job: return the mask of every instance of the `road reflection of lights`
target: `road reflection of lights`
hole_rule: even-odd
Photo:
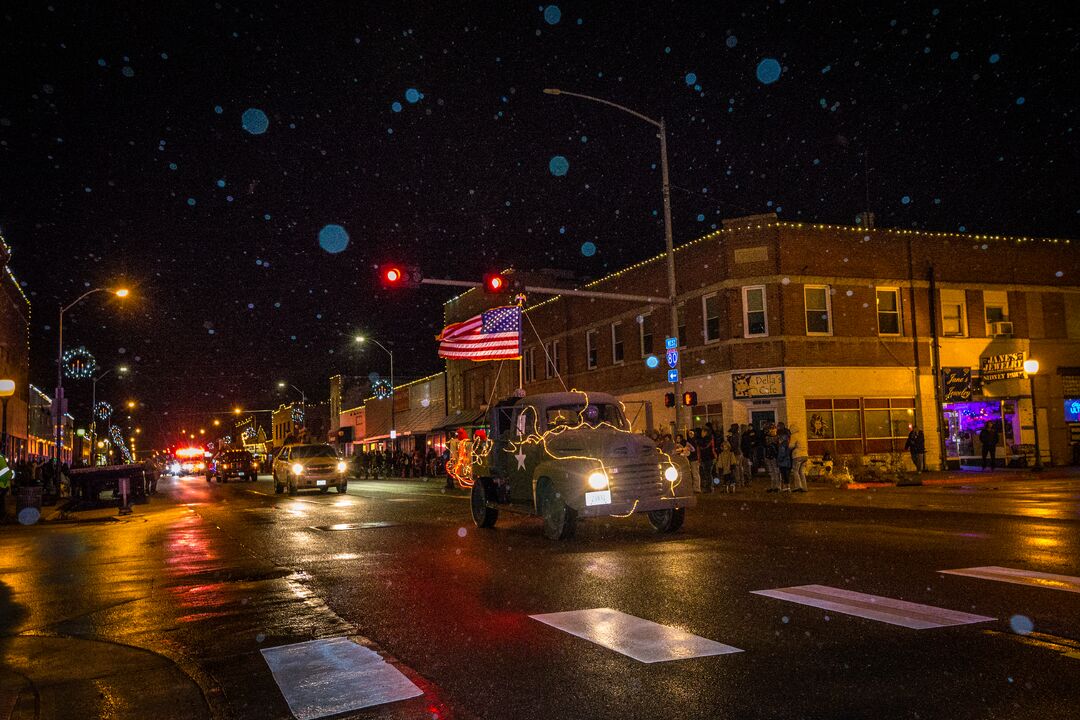
[[[351,499],[347,498],[337,498],[332,504],[337,507],[341,507],[352,506],[358,504],[357,502]]]
[[[331,560],[355,560],[360,559],[360,555],[353,553],[340,553],[331,556]]]

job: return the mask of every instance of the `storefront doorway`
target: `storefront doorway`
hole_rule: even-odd
[[[758,430],[762,429],[767,423],[771,423],[775,424],[776,420],[776,413],[775,409],[761,409],[757,410],[751,410],[750,415],[751,425]]]
[[[988,422],[995,425],[998,431],[998,449],[996,453],[999,466],[1008,466],[1012,453],[1011,449],[1018,444],[1020,419],[1017,410],[1017,399],[1009,398],[944,404],[943,409],[946,432],[946,458],[960,465],[981,465],[982,449],[979,434]]]

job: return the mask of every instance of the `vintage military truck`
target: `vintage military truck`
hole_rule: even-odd
[[[573,536],[578,518],[645,514],[657,532],[671,533],[682,527],[686,509],[696,504],[687,461],[682,456],[664,454],[649,437],[632,432],[621,403],[609,394],[576,391],[530,395],[503,400],[490,409],[490,436],[472,441],[471,506],[474,523],[481,528],[493,528],[502,509],[543,517],[545,537],[562,540]]]

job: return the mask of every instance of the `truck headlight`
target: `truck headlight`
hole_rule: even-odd
[[[676,482],[679,478],[679,473],[677,469],[674,465],[669,465],[664,471],[664,479],[670,483]]]
[[[608,486],[608,476],[602,471],[596,471],[588,475],[587,482],[590,487],[595,490],[602,490]]]
[[[291,469],[294,475],[299,475],[303,474],[304,468],[302,464],[297,463],[292,465]]]
[[[345,472],[347,468],[347,463],[343,461],[337,463],[337,470],[340,472]]]

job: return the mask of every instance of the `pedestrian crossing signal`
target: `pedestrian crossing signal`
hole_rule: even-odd
[[[689,391],[682,394],[682,399],[683,405],[692,407],[697,405],[697,396],[696,392]]]
[[[670,392],[665,394],[665,402],[664,400],[665,407],[675,407],[675,394]]]

